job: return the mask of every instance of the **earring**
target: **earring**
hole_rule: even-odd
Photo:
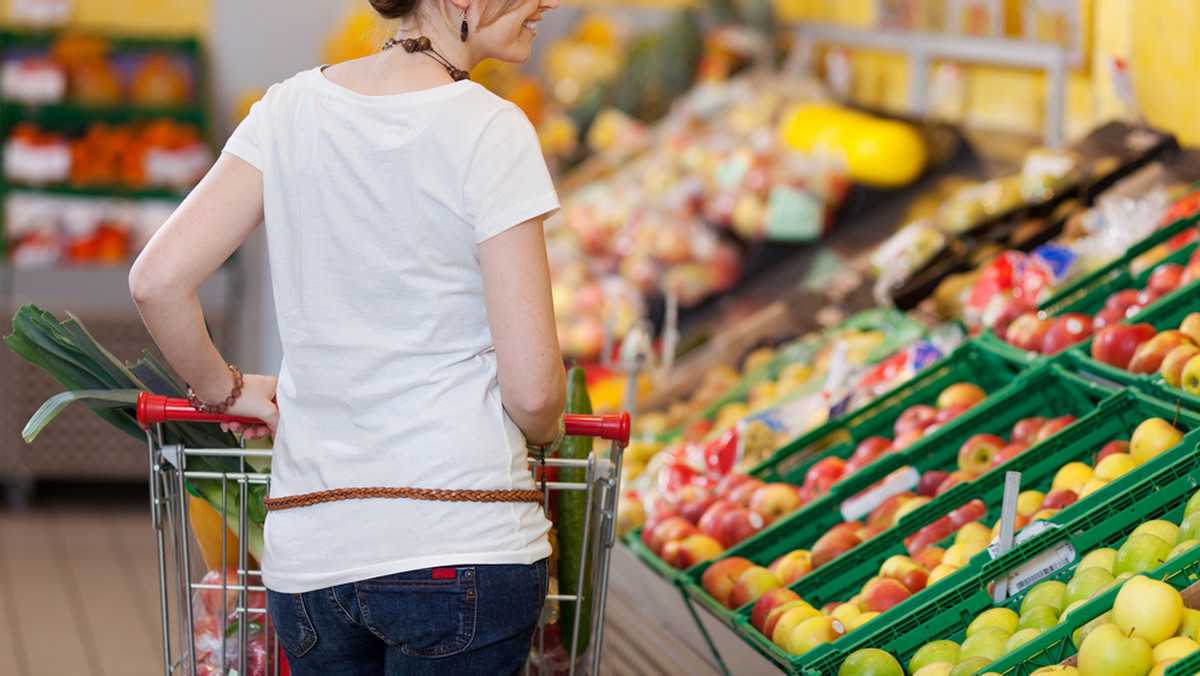
[[[468,38],[468,24],[466,19],[467,9],[463,8],[461,13],[462,19],[460,30],[460,38],[462,42],[466,42]]]

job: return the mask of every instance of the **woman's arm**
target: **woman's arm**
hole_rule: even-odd
[[[190,384],[201,401],[215,404],[225,399],[233,388],[233,376],[207,333],[197,292],[198,287],[234,252],[263,219],[262,175],[258,169],[234,155],[222,153],[212,168],[154,236],[132,266],[129,283],[133,298],[153,339],[177,373]],[[275,377],[246,375],[242,395],[227,413],[259,418],[273,431],[278,418],[274,404]],[[260,426],[249,428],[235,424],[228,427],[254,438],[270,432]]]
[[[482,270],[488,320],[496,350],[501,396],[505,409],[524,434],[529,443],[538,444],[549,443],[556,435],[559,416],[563,413],[566,395],[565,371],[557,338],[542,220],[538,218],[523,223],[486,240],[478,245]]]

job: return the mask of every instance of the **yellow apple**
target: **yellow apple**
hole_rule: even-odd
[[[1099,548],[1092,551],[1085,555],[1077,566],[1076,575],[1086,568],[1095,567],[1099,567],[1104,569],[1111,573],[1113,562],[1117,553],[1116,549],[1108,548]]]
[[[943,661],[939,662],[933,662],[926,665],[915,671],[910,671],[911,676],[947,676],[954,670],[955,664],[950,662]]]
[[[1177,635],[1190,638],[1200,642],[1200,610],[1189,608],[1185,608]]]
[[[803,621],[788,633],[785,649],[794,655],[802,655],[816,647],[825,643],[832,642],[846,633],[845,627],[840,620],[828,616],[816,616]]]
[[[1181,658],[1171,658],[1157,663],[1147,676],[1165,676],[1166,670]]]
[[[771,635],[772,642],[778,646],[786,649],[787,642],[791,632],[806,620],[821,616],[820,612],[810,606],[797,606],[783,613],[776,622]]]
[[[1150,459],[1175,446],[1183,438],[1183,433],[1161,418],[1153,417],[1141,422],[1133,432],[1130,442],[1130,453],[1139,464],[1143,464]]]
[[[1011,634],[1015,631],[1019,616],[1015,611],[1002,607],[995,607],[980,613],[969,625],[966,631],[966,637],[970,637],[982,628],[992,626],[1002,628]]]
[[[1111,481],[1119,477],[1129,471],[1137,467],[1139,463],[1129,453],[1112,453],[1099,461],[1095,467],[1095,476],[1103,480]]]
[[[1038,511],[1046,495],[1038,490],[1028,490],[1022,492],[1018,495],[1017,508],[1018,513],[1028,517],[1031,516]]]
[[[1013,633],[1005,644],[1003,650],[1003,654],[1007,655],[1015,651],[1025,644],[1032,640],[1043,633],[1041,629],[1029,627],[1017,631]]]
[[[1170,521],[1159,519],[1142,522],[1132,531],[1131,535],[1136,535],[1142,533],[1148,533],[1159,537],[1173,546],[1177,543],[1177,535],[1179,527]]]
[[[851,619],[849,623],[845,625],[847,631],[852,631],[862,626],[866,623],[881,614],[878,612],[864,612]]]
[[[1110,481],[1098,477],[1094,477],[1087,481],[1080,489],[1079,496],[1080,498],[1085,497],[1106,486]]]
[[[1055,475],[1052,481],[1052,490],[1069,489],[1078,493],[1080,488],[1095,475],[1093,469],[1085,463],[1077,461],[1073,461],[1062,466]]]
[[[1163,641],[1153,648],[1153,657],[1156,664],[1172,658],[1181,658],[1188,655],[1200,649],[1200,643],[1190,638],[1177,636],[1168,638]]]
[[[927,665],[935,663],[948,662],[952,666],[958,662],[959,644],[952,640],[942,639],[925,644],[914,653],[908,665],[908,669],[910,673],[916,672]]]
[[[1116,597],[1112,610],[1114,623],[1124,633],[1145,639],[1152,648],[1176,634],[1182,621],[1184,605],[1179,592],[1170,584],[1139,575],[1135,575],[1123,584]]]
[[[1108,611],[1081,626],[1072,633],[1072,641],[1077,651],[1089,633],[1099,626],[1112,623],[1112,616],[1111,611]]]
[[[1186,391],[1192,394],[1200,394],[1200,354],[1190,358],[1183,367],[1180,382],[1180,386]]]
[[[1140,676],[1148,673],[1153,666],[1152,648],[1146,640],[1139,636],[1127,636],[1116,624],[1103,624],[1091,631],[1083,641],[1078,653],[1078,668],[1081,676]]]
[[[989,663],[998,659],[1004,655],[1003,648],[1012,633],[998,626],[986,626],[979,629],[970,636],[966,637],[960,646],[959,653],[960,663],[975,657],[984,657],[988,659]]]
[[[1047,676],[1051,675],[1058,676],[1079,676],[1079,671],[1076,666],[1058,664],[1039,668],[1032,672],[1030,676]]]
[[[963,525],[955,535],[954,543],[968,543],[979,540],[990,541],[991,529],[978,521],[972,521]]]

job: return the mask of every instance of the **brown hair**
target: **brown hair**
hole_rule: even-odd
[[[369,0],[371,7],[385,19],[397,19],[408,15],[416,9],[422,0]],[[518,5],[523,0],[502,0],[496,3],[489,3],[496,5],[493,10],[485,15],[481,21],[480,25],[486,25],[494,21],[500,16],[510,11]]]

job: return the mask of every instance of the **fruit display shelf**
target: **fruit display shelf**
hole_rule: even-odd
[[[1196,243],[1189,244],[1171,253],[1150,267],[1135,274],[1130,265],[1139,256],[1171,239],[1187,232],[1200,229],[1200,214],[1177,220],[1156,231],[1152,235],[1135,245],[1125,254],[1056,294],[1039,306],[1039,313],[1048,318],[1068,313],[1082,313],[1094,316],[1105,307],[1106,300],[1113,294],[1121,291],[1145,289],[1155,271],[1165,264],[1184,264],[1196,248]],[[1048,356],[1023,349],[1002,339],[989,327],[979,333],[978,339],[993,350],[1013,360],[1032,364]],[[1173,294],[1168,293],[1147,305],[1143,312],[1162,303]]]
[[[1200,394],[1191,393],[1167,383],[1160,372],[1148,374],[1137,374],[1097,360],[1091,357],[1092,341],[1088,340],[1063,352],[1064,362],[1069,363],[1070,368],[1086,378],[1134,387],[1165,401],[1173,403],[1177,402],[1192,411],[1200,411]],[[1126,323],[1148,324],[1160,332],[1179,328],[1185,317],[1193,313],[1200,312],[1200,279],[1167,296],[1131,319]]]
[[[1022,375],[940,429],[899,452],[884,456],[860,472],[865,478],[850,481],[861,491],[906,465],[920,472],[955,470],[963,442],[979,433],[1007,433],[1020,418],[1050,413],[1086,418],[1114,391],[1078,377],[1048,363]],[[959,483],[927,503],[904,515],[897,525],[852,548],[795,582],[792,586],[815,591],[826,587],[862,583],[877,573],[884,558],[904,549],[904,537],[977,497],[988,496],[994,504],[987,506],[993,515],[998,513],[999,495],[990,495],[1002,491],[1006,467],[1034,473],[1047,485],[1055,470],[1067,461],[1043,461],[1044,456],[1084,456],[1087,452],[1073,448],[1056,454],[1049,451],[1053,437],[1031,448],[970,482]],[[838,524],[847,520],[842,511],[843,498],[849,495],[828,497],[789,515],[772,526],[726,550],[721,558],[742,557],[764,567],[794,549],[811,550],[816,541]],[[734,627],[739,617],[749,616],[750,604],[732,610],[725,607],[702,587],[702,576],[714,560],[687,569],[681,578],[685,591],[698,606],[705,608],[728,626]],[[824,589],[817,598],[800,595],[816,607],[831,601],[846,601],[855,591]],[[755,630],[750,638],[762,642],[765,638]],[[1062,434],[1085,425],[1081,423],[1068,427]],[[1149,406],[1154,402],[1144,396],[1144,405]],[[1200,416],[1193,426],[1200,425]]]
[[[950,575],[937,585],[902,602],[838,640],[799,657],[780,654],[787,661],[780,663],[791,673],[807,676],[836,673],[849,654],[864,648],[876,648],[890,653],[906,665],[919,647],[938,639],[962,640],[970,621],[993,606],[989,583],[1034,560],[1060,543],[1069,542],[1076,553],[1075,562],[1040,581],[1069,579],[1082,555],[1098,548],[1119,546],[1143,521],[1165,519],[1178,523],[1188,502],[1196,490],[1196,476],[1200,474],[1200,434],[1195,420],[1189,420],[1192,429],[1176,447],[1158,456],[1094,494],[1095,500],[1083,500],[1066,508],[1051,521],[1061,527],[1047,529],[993,560],[985,553],[978,554],[968,566]],[[986,669],[1010,676],[1025,676],[1038,667],[1059,663],[1076,652],[1069,636],[1073,631],[1111,607],[1115,589],[1076,608],[1064,621]],[[1151,571],[1149,575],[1160,579],[1184,569],[1187,577],[1195,576],[1200,549],[1195,548]],[[1128,389],[1119,395],[1131,405],[1152,400]],[[1023,592],[1004,601],[1004,607],[1017,608],[1025,597]],[[1097,440],[1108,435],[1097,435],[1079,424],[1080,432]],[[748,629],[748,620],[742,617],[738,624]]]
[[[890,433],[896,419],[906,408],[920,404],[933,404],[942,390],[953,383],[970,382],[980,386],[986,392],[996,392],[1011,383],[1022,371],[1022,366],[972,342],[968,341],[912,378],[861,408],[842,415],[801,436],[752,469],[750,474],[765,481],[783,481],[799,485],[810,467],[821,458],[834,456],[844,459],[850,457],[859,441],[869,436]],[[878,471],[872,466],[833,486],[829,494],[810,503],[765,529],[759,536],[769,540],[800,525],[815,521],[829,526],[836,522],[825,523],[830,516],[837,513],[836,505],[874,483],[888,473]],[[674,583],[679,582],[682,572],[666,563],[643,543],[639,526],[623,541],[632,554],[659,576]]]

